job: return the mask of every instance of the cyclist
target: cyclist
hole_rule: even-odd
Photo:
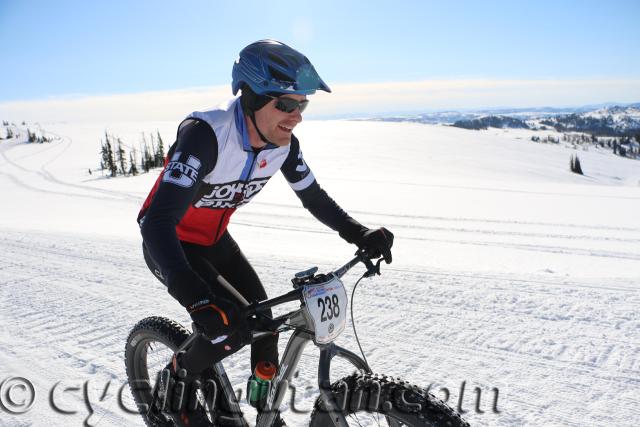
[[[222,108],[192,113],[179,125],[175,144],[170,148],[163,170],[145,201],[138,217],[143,239],[143,251],[148,267],[167,287],[169,292],[188,312],[205,333],[187,352],[175,357],[169,367],[172,376],[180,369],[186,369],[188,382],[198,378],[208,367],[238,350],[251,340],[237,300],[224,284],[230,284],[249,302],[268,298],[258,276],[228,231],[227,226],[234,211],[250,201],[279,169],[304,206],[320,221],[339,233],[343,239],[391,262],[392,233],[384,228],[370,229],[360,224],[341,209],[320,186],[303,158],[299,142],[292,131],[302,120],[302,113],[310,101],[306,98],[318,90],[331,91],[305,56],[283,43],[273,40],[261,40],[245,47],[234,64],[232,72],[232,95],[242,94]],[[252,372],[260,361],[278,364],[277,335],[252,343],[251,364]],[[198,413],[183,411],[170,413],[177,425],[197,426],[201,421]]]

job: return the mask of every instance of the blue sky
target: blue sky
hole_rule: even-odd
[[[306,53],[328,85],[369,84],[437,80],[561,80],[640,80],[640,1],[402,1],[172,1],[36,1],[0,0],[0,40],[2,47],[0,102],[46,99],[56,97],[137,93],[229,84],[232,64],[240,49],[250,42],[267,37],[279,39]],[[640,96],[637,85],[612,93],[611,97]],[[620,99],[601,99],[601,92],[591,102],[616,101]],[[565,104],[572,104],[580,101],[567,98]]]

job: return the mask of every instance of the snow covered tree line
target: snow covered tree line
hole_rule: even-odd
[[[23,129],[19,129],[15,124],[8,121],[3,120],[1,125],[5,128],[6,132],[5,138],[0,134],[0,140],[7,139],[19,138],[20,136],[19,130],[25,130]],[[54,141],[54,137],[48,137],[44,135],[44,131],[40,128],[40,135],[34,131],[32,132],[30,128],[27,127],[28,143],[42,143]],[[24,120],[21,124],[22,126],[26,126],[26,122]]]
[[[143,132],[139,150],[124,143],[121,138],[110,134],[105,130],[105,139],[101,140],[100,163],[100,169],[103,175],[106,170],[110,177],[115,177],[119,175],[128,176],[135,176],[142,172],[147,172],[153,168],[162,167],[164,163],[164,143],[158,130],[155,135],[150,132],[149,143],[146,136]],[[89,172],[91,175],[91,168]]]
[[[38,136],[35,132],[31,132],[30,129],[27,129],[28,137],[28,142],[31,143],[41,143],[50,142],[54,139],[53,138],[44,136],[45,135]]]
[[[589,146],[593,146],[612,150],[614,155],[635,159],[640,158],[640,133],[633,136],[609,137],[599,137],[593,134],[577,133],[563,133],[561,137],[559,136],[556,137],[549,135],[545,137],[537,136],[531,136],[531,141],[541,143],[552,143],[559,144],[561,141],[572,145],[573,147],[580,146],[587,152]]]
[[[1,136],[0,135],[0,139],[11,139],[18,136],[19,135],[14,134],[12,128],[8,127],[6,129],[6,137],[4,138]]]
[[[15,123],[10,123],[9,121],[5,121],[3,120],[1,125],[5,128],[6,132],[6,136],[4,138],[0,133],[0,140],[7,139],[17,138],[21,135],[12,129],[16,127]]]

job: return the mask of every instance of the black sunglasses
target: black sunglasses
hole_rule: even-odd
[[[264,95],[268,97],[276,100],[275,107],[278,110],[286,113],[290,113],[294,111],[298,108],[301,114],[304,111],[309,103],[309,100],[305,99],[300,101],[290,98],[283,97],[279,97],[268,95]]]

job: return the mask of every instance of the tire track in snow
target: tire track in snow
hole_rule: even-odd
[[[587,240],[611,242],[640,243],[640,234],[638,238],[615,237],[609,236],[596,236],[588,234],[563,234],[544,232],[533,232],[475,228],[453,227],[430,225],[424,225],[400,223],[392,221],[385,221],[385,226],[389,228],[411,230],[438,231],[474,234],[482,234],[496,236],[521,237],[542,238],[573,240]],[[289,219],[316,225],[318,223],[314,221],[307,215],[288,215],[278,214],[278,220]],[[243,212],[237,216],[252,218],[264,221],[264,214],[249,212]],[[267,223],[257,223],[253,220],[250,222],[260,226],[272,225]],[[242,224],[246,225],[247,221],[241,222],[234,220],[232,224]],[[313,226],[305,229],[306,231],[314,230]],[[502,224],[512,224],[508,222],[502,222]],[[469,221],[472,222],[480,222],[478,221]]]
[[[43,193],[72,197],[87,198],[97,200],[104,200],[105,196],[114,200],[118,200],[141,204],[144,198],[124,192],[97,188],[92,186],[70,183],[60,180],[48,171],[47,166],[59,158],[72,146],[72,138],[59,136],[65,141],[69,142],[61,151],[41,165],[39,170],[32,170],[24,167],[8,158],[5,152],[9,149],[14,148],[16,145],[0,150],[0,155],[4,158],[7,163],[25,173],[37,175],[46,182],[69,189],[78,189],[86,194],[52,190],[37,187],[25,183],[16,175],[5,172],[0,172],[0,174],[8,177],[15,184],[27,190]],[[33,154],[40,154],[45,150]]]
[[[518,194],[527,194],[547,196],[555,196],[579,198],[596,198],[620,200],[640,200],[640,197],[624,196],[593,195],[555,192],[546,192],[498,188],[485,187],[463,186],[457,185],[433,184],[412,182],[390,181],[377,180],[373,179],[336,178],[324,177],[323,180],[334,180],[342,183],[346,181],[361,182],[365,182],[368,186],[372,183],[387,184],[391,183],[395,185],[450,189],[457,190],[469,190],[485,192],[513,193]]]
[[[433,242],[492,247],[517,249],[527,251],[560,254],[590,256],[621,259],[640,260],[640,254],[624,252],[609,251],[593,249],[584,249],[558,246],[525,244],[505,242],[479,241],[456,239],[442,239],[421,237],[405,236],[396,234],[396,239],[401,239],[417,241]],[[233,225],[240,225],[254,228],[269,229],[315,233],[324,234],[333,234],[328,230],[320,230],[315,228],[300,226],[294,226],[275,224],[270,224],[240,221],[234,221]]]
[[[437,378],[447,378],[453,374],[458,377],[457,368],[473,361],[478,362],[499,381],[513,382],[507,390],[506,401],[540,410],[539,403],[549,397],[549,409],[554,415],[547,414],[535,425],[564,424],[587,425],[576,418],[576,409],[582,409],[592,394],[603,392],[613,394],[640,388],[640,373],[637,369],[638,354],[634,352],[634,343],[639,344],[639,331],[631,324],[625,333],[628,339],[618,344],[624,346],[621,366],[609,366],[606,362],[611,349],[610,341],[602,332],[611,330],[604,324],[594,324],[586,331],[570,326],[572,322],[558,321],[558,328],[550,328],[546,319],[524,318],[516,311],[509,313],[509,304],[496,304],[500,311],[496,311],[488,301],[479,300],[486,290],[478,279],[464,282],[467,292],[449,289],[447,282],[420,292],[414,281],[381,287],[371,286],[366,294],[367,302],[384,300],[384,304],[375,304],[377,313],[356,308],[358,329],[364,337],[363,346],[383,358],[390,346],[399,352],[396,346],[411,343],[415,348],[407,352],[425,350],[427,360],[432,360],[430,353],[452,355],[454,359],[438,360],[436,365],[426,362]],[[575,347],[562,358],[549,351],[536,352],[536,346],[531,347],[531,329],[542,331],[555,341],[567,340],[565,344]],[[420,332],[419,339],[415,334],[415,329],[395,327],[384,313],[391,313],[398,307],[403,307],[402,315],[394,323],[411,323],[410,319],[415,319]],[[383,347],[378,346],[371,332],[391,328],[397,335]],[[639,414],[640,396],[627,402],[626,413],[631,416]],[[598,357],[593,361],[585,360],[581,349],[590,349],[592,341],[598,343],[599,350],[593,352]],[[554,378],[551,382],[532,381],[540,387],[535,390],[523,388],[518,384],[530,384],[533,377],[543,377]],[[631,300],[627,302],[627,311],[633,317],[635,303]],[[478,305],[480,310],[466,310],[468,303]],[[590,415],[609,415],[604,411],[591,411]],[[422,307],[426,316],[419,310],[409,310],[407,306]],[[518,295],[519,288],[501,293]],[[483,370],[464,379],[477,379]],[[522,367],[525,372],[512,372],[512,367]],[[543,297],[537,306],[549,303]],[[406,299],[409,294],[414,296],[409,305]],[[580,298],[576,298],[571,304],[580,304]],[[558,398],[562,405],[552,402]],[[528,397],[537,404],[528,403]],[[576,381],[584,385],[575,386]],[[639,299],[636,291],[635,300]]]
[[[77,188],[83,190],[115,197],[116,199],[134,201],[141,204],[144,198],[132,195],[128,193],[119,191],[103,189],[84,185],[69,183],[61,180],[57,178],[48,171],[47,166],[51,164],[65,153],[70,148],[73,143],[72,137],[51,133],[61,139],[69,142],[67,146],[56,156],[50,159],[41,166],[40,175],[48,181],[71,188]]]
[[[501,407],[505,413],[500,416],[471,416],[475,425],[497,425],[519,413],[527,421],[535,419],[542,424],[597,425],[607,414],[601,409],[592,409],[581,421],[575,418],[583,394],[587,399],[597,393],[622,392],[636,387],[638,361],[631,360],[615,369],[608,360],[619,344],[609,342],[593,362],[588,363],[581,352],[569,349],[557,356],[549,350],[538,353],[521,329],[511,331],[499,328],[499,324],[522,328],[515,322],[518,318],[536,329],[550,323],[549,319],[523,318],[516,308],[502,302],[495,307],[486,295],[497,292],[506,298],[523,292],[522,286],[509,286],[509,279],[499,278],[488,284],[486,278],[433,275],[427,277],[427,282],[441,282],[427,288],[423,285],[425,277],[418,273],[395,269],[373,286],[368,286],[363,306],[362,289],[356,296],[356,319],[361,337],[375,368],[392,374],[399,369],[409,369],[420,378],[464,378],[491,385],[494,380],[508,383]],[[0,247],[5,255],[0,273],[0,294],[6,303],[0,310],[8,330],[22,329],[24,335],[11,341],[14,349],[51,357],[50,362],[60,374],[73,377],[92,376],[122,379],[122,347],[129,329],[144,314],[139,302],[154,299],[148,314],[164,314],[182,321],[185,316],[163,290],[148,285],[155,282],[144,266],[137,243],[69,236],[3,230]],[[607,325],[602,321],[593,324],[594,331],[563,330],[558,320],[558,328],[546,328],[555,341],[574,338],[577,348],[598,338],[598,331],[607,331]],[[290,268],[288,260],[273,258],[253,263],[262,275],[270,281],[286,282]],[[568,305],[577,305],[585,297],[575,294],[565,301]],[[405,307],[401,318],[385,316],[398,307]],[[536,295],[536,308],[554,295]],[[630,347],[639,334],[636,330],[629,329]],[[400,363],[389,360],[389,348],[394,348],[395,357]],[[604,295],[616,293],[613,289],[597,291]],[[525,388],[517,381],[524,375],[527,379]],[[637,416],[637,410],[626,410],[626,416]],[[0,345],[0,354],[11,352],[4,345]],[[463,309],[465,301],[473,302],[469,310]],[[625,404],[638,403],[627,396]],[[621,424],[622,419],[614,417],[613,424]],[[640,355],[632,353],[626,357],[638,359]],[[35,253],[42,262],[33,263]],[[500,322],[490,322],[491,317],[499,318]],[[629,307],[635,302],[627,297]],[[479,360],[483,369],[476,370]],[[20,312],[15,307],[29,308]],[[603,399],[613,399],[609,393]],[[519,372],[525,366],[526,374]]]
[[[413,220],[425,220],[463,222],[472,222],[496,224],[517,225],[525,225],[551,227],[559,227],[619,231],[640,232],[640,227],[617,227],[602,225],[579,224],[569,223],[557,223],[529,221],[511,220],[489,219],[466,217],[448,217],[421,215],[394,213],[392,214],[367,211],[351,210],[350,208],[349,212],[359,215],[364,215],[394,219],[395,218],[403,218]],[[300,206],[294,205],[253,201],[253,205],[261,205],[295,210],[303,212]]]

